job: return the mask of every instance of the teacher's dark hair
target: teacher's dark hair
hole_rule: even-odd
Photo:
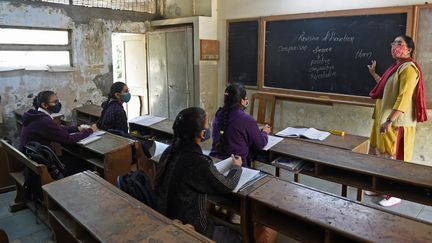
[[[52,91],[40,91],[37,96],[33,99],[33,105],[36,110],[40,107],[41,107],[42,103],[47,103],[49,100],[50,96],[54,95],[56,94]]]
[[[184,141],[193,142],[200,134],[205,128],[205,124],[206,112],[202,108],[196,107],[190,107],[180,111],[175,120],[173,126],[174,138],[178,141]]]
[[[413,54],[415,50],[415,45],[413,40],[410,36],[404,35],[400,35],[402,36],[398,36],[400,37],[406,42],[407,46],[407,47],[411,49],[410,56],[411,57],[413,57]]]
[[[219,111],[218,127],[220,131],[220,133],[216,142],[216,151],[220,151],[224,150],[225,138],[225,132],[228,126],[229,122],[229,116],[231,111],[235,108],[241,106],[241,100],[246,98],[246,90],[243,84],[236,83],[232,83],[225,89],[224,96],[224,105]]]

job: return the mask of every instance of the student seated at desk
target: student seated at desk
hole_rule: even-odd
[[[211,158],[203,154],[200,145],[202,141],[209,137],[209,131],[208,118],[204,110],[200,108],[193,107],[182,110],[177,116],[173,125],[174,137],[174,142],[163,153],[157,167],[155,188],[157,196],[157,210],[171,219],[179,219],[184,223],[193,225],[198,232],[218,242],[240,242],[241,238],[237,233],[225,227],[216,225],[207,219],[207,194],[217,195],[228,194],[234,189],[238,182],[242,171],[241,166],[242,162],[240,157],[233,157],[233,164],[227,176],[225,176],[216,169]]]
[[[61,104],[56,94],[52,91],[42,91],[33,99],[33,105],[35,108],[24,113],[22,118],[23,126],[20,136],[20,150],[23,151],[25,145],[31,141],[36,141],[43,145],[50,146],[52,142],[63,144],[74,144],[80,140],[89,136],[96,130],[96,125],[94,124],[89,128],[85,129],[74,126],[64,126],[56,123],[51,116],[51,114],[60,112],[61,108]],[[67,170],[70,172],[79,172],[75,169]],[[62,161],[67,163],[66,161],[62,160]]]
[[[242,84],[232,83],[225,89],[224,98],[224,106],[220,108],[216,113],[213,124],[213,141],[210,155],[222,159],[226,159],[232,154],[237,154],[241,156],[244,166],[250,166],[251,160],[249,153],[250,149],[260,150],[265,147],[268,141],[268,135],[271,131],[271,127],[267,125],[261,130],[260,130],[254,118],[244,112],[244,110],[249,104],[245,88]]]
[[[103,130],[128,138],[135,140],[137,139],[128,133],[128,123],[127,116],[126,112],[123,107],[123,103],[129,102],[131,98],[131,95],[128,88],[126,84],[122,82],[116,82],[111,85],[110,92],[108,95],[108,100],[102,103],[102,108],[103,108],[101,116],[97,123],[97,127]],[[151,157],[150,148],[154,145],[153,141],[147,140],[140,140],[145,155],[149,158]]]
[[[251,166],[250,149],[260,150],[266,146],[268,141],[268,135],[271,131],[271,127],[267,125],[260,131],[257,123],[252,116],[245,113],[244,110],[249,104],[245,88],[242,84],[234,83],[228,86],[225,90],[224,97],[224,106],[220,108],[216,113],[213,124],[213,141],[210,156],[222,159],[226,159],[232,154],[239,154],[242,158],[243,166]],[[277,232],[269,228],[257,224],[255,227],[256,242],[276,242]],[[234,223],[239,223],[240,219],[240,215],[232,214],[230,221]]]

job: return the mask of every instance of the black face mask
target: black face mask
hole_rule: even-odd
[[[48,109],[50,111],[53,113],[59,113],[62,107],[62,105],[59,101],[57,104],[53,106],[49,106]]]

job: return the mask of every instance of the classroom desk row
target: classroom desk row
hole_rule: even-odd
[[[432,167],[399,161],[366,154],[368,147],[368,138],[359,136],[351,135],[339,136],[331,135],[323,141],[294,138],[286,138],[269,149],[268,154],[269,160],[264,162],[269,163],[279,156],[283,156],[300,159],[307,162],[312,170],[303,170],[295,174],[295,181],[300,182],[300,174],[304,174],[337,183],[342,184],[342,196],[346,196],[347,192],[347,186],[358,188],[357,198],[360,202],[362,198],[362,189],[376,191],[381,193],[399,197],[412,201],[432,206]],[[136,129],[150,129],[152,134],[157,135],[159,131],[164,134],[168,134],[172,136],[172,125],[173,121],[167,119],[163,121],[146,127],[135,124]],[[279,176],[279,168],[276,168],[276,176]]]
[[[115,184],[117,176],[122,175],[130,171],[133,160],[132,155],[136,145],[136,141],[107,132],[106,134],[100,135],[100,139],[84,145],[79,144],[73,145],[65,145],[61,146],[56,143],[57,152],[60,154],[66,154],[74,157],[92,167],[102,175],[106,180],[112,184]],[[90,124],[96,122],[101,112],[101,107],[94,105],[86,105],[75,109],[77,117],[78,125],[83,124]],[[19,132],[22,126],[22,116],[29,108],[24,108],[15,111],[16,124]],[[59,120],[60,123],[65,121]]]
[[[105,181],[94,173],[87,171],[47,184],[43,188],[48,211],[48,221],[54,233],[56,242],[164,242],[168,243],[175,242],[189,243],[196,242],[214,242],[198,233],[192,228],[169,219]]]
[[[305,186],[295,182],[288,182],[272,176],[266,175],[249,184],[238,192],[224,197],[216,196],[209,196],[208,200],[212,203],[241,215],[240,229],[244,242],[252,242],[254,235],[254,222],[260,223],[301,242],[418,242],[428,242],[432,236],[432,224],[374,206],[368,205]],[[152,158],[153,162],[158,163],[160,155]],[[219,160],[214,159],[216,164]],[[394,229],[404,230],[399,231]]]
[[[247,185],[238,192],[227,196],[209,196],[208,201],[241,215],[240,229],[244,242],[253,242],[254,236],[254,223],[259,223],[302,242],[429,242],[432,238],[432,224],[377,207],[365,204],[308,187],[295,182],[290,182],[268,175],[263,175],[262,177]],[[160,156],[153,158],[156,164]],[[216,163],[220,160],[214,159]]]
[[[323,192],[292,182],[287,182],[271,176],[265,176],[231,196],[236,200],[232,205],[231,209],[241,214],[243,238],[243,242],[252,242],[254,221],[267,226],[294,239],[308,242],[430,242],[432,238],[432,229],[431,224],[347,199]],[[54,232],[57,242],[73,241],[98,242],[150,242],[154,241],[163,242],[211,242],[190,228],[168,219],[157,212],[131,197],[91,172],[83,172],[43,186],[48,209],[49,223]]]

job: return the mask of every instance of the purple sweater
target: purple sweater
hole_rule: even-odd
[[[220,159],[226,159],[233,154],[242,156],[243,166],[250,165],[250,157],[248,159],[249,149],[255,149],[260,150],[268,143],[268,136],[266,132],[260,130],[254,118],[244,112],[245,111],[240,107],[234,109],[230,112],[228,126],[224,133],[226,142],[224,151],[216,151],[216,144],[219,138],[220,132],[218,125],[220,118],[221,109],[217,110],[213,124],[213,129],[212,134],[213,142],[210,155]]]
[[[28,112],[24,113],[22,118],[23,126],[20,137],[20,151],[29,141],[35,141],[40,143],[44,145],[50,146],[50,142],[56,142],[62,144],[73,144],[82,139],[87,137],[94,132],[90,128],[85,130],[79,133],[77,126],[65,126],[56,124],[51,117],[44,113],[39,111],[33,110],[29,110]]]
[[[128,133],[127,115],[122,105],[122,104],[115,100],[109,100],[107,104],[103,104],[102,106],[105,106],[102,112],[101,118],[99,120],[97,124],[98,128],[108,131],[109,130],[118,130],[123,132],[124,133]]]

